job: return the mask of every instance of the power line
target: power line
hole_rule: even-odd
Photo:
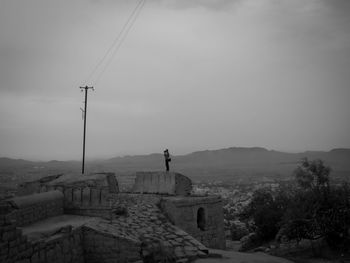
[[[136,12],[129,25],[126,29],[124,34],[123,34],[121,39],[118,44],[114,50],[112,54],[107,61],[99,75],[97,77],[94,83],[95,86],[99,81],[105,71],[108,67],[112,61],[115,55],[119,50],[121,46],[125,40],[132,27],[137,19],[145,3],[145,0],[141,0],[139,7]]]
[[[101,72],[97,75],[96,82],[99,80],[106,69],[121,46],[135,22],[140,12],[144,5],[146,0],[140,0],[137,4],[135,8],[132,12],[123,26],[122,29],[114,40],[112,44],[101,59],[98,62],[89,75],[86,79],[85,82],[92,78],[92,77],[103,64],[106,60],[106,62]],[[85,152],[86,130],[87,104],[87,97],[89,89],[94,90],[93,86],[90,87],[86,85],[85,87],[80,87],[81,91],[85,91],[84,109],[80,108],[82,112],[82,116],[84,121],[83,144],[83,149],[82,170],[83,175],[85,171]],[[107,60],[107,58],[110,53],[111,55]]]
[[[101,76],[107,67],[110,63],[111,59],[111,57],[113,58],[115,54],[120,47],[122,42],[123,42],[134,23],[137,17],[144,5],[146,0],[140,0],[135,7],[126,21],[121,30],[101,59],[98,62],[87,77],[85,82],[86,82],[92,78],[97,71],[107,59],[107,66],[105,65],[102,70],[101,72],[96,79],[100,79]],[[107,58],[108,56],[116,45],[117,45],[117,47],[112,54],[112,55],[108,60]]]

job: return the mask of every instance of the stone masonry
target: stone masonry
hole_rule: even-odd
[[[173,224],[179,227],[194,237],[205,245],[212,248],[225,249],[225,244],[222,205],[221,197],[215,196],[193,196],[185,198],[176,196],[172,197],[163,197],[161,200],[161,208]]]
[[[180,183],[175,188],[184,183],[186,196],[175,195],[181,191],[173,191],[173,196],[161,194],[120,193],[114,175],[109,174],[95,174],[83,177],[79,175],[59,176],[36,183],[31,183],[29,188],[22,189],[22,193],[36,192],[28,195],[7,200],[0,204],[0,262],[25,262],[29,263],[44,262],[78,263],[83,262],[91,263],[104,262],[184,262],[200,257],[207,257],[208,249],[203,243],[210,247],[223,247],[220,238],[223,222],[220,209],[221,201],[218,197],[194,197],[188,195],[188,178],[181,175],[175,175]],[[203,230],[198,230],[199,219],[205,223]],[[181,215],[186,219],[180,221]]]

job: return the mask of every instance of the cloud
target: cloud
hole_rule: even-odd
[[[265,145],[270,148],[300,150],[348,147],[350,124],[348,120],[349,110],[348,106],[350,69],[348,57],[350,44],[349,18],[345,13],[349,13],[350,0],[148,0],[130,33],[93,92],[89,94],[89,138],[94,155],[112,153],[117,148],[120,153],[150,153],[160,145],[171,143],[180,154],[196,149],[225,147],[233,145]],[[38,157],[50,154],[50,158],[79,158],[81,135],[81,107],[83,98],[78,85],[86,85],[84,79],[111,44],[139,0],[101,0],[55,1],[35,0],[25,4],[9,0],[3,0],[0,11],[0,30],[2,34],[0,46],[0,135],[2,155],[30,157],[34,149]],[[64,150],[70,156],[59,153]]]
[[[333,11],[339,14],[342,14],[348,16],[350,9],[350,1],[346,0],[330,0],[332,1],[326,0],[322,0],[322,3]]]

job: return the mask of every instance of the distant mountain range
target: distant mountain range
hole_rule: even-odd
[[[172,160],[170,164],[171,170],[181,172],[196,181],[207,180],[212,181],[249,182],[253,180],[264,181],[273,179],[282,180],[291,178],[294,170],[302,158],[306,157],[311,160],[314,159],[321,159],[332,168],[331,177],[337,179],[344,179],[349,180],[350,170],[350,149],[334,149],[328,152],[318,151],[310,151],[299,153],[288,153],[276,151],[258,147],[248,148],[234,147],[224,149],[200,151],[185,155],[171,156]],[[18,160],[6,158],[0,158],[0,181],[16,180],[26,180],[40,176],[51,175],[57,173],[79,172],[81,164],[77,161],[65,161],[33,162],[20,159]],[[148,155],[144,155],[117,157],[105,160],[87,162],[87,172],[107,171],[115,172],[118,175],[130,175],[137,171],[164,170],[164,158],[162,154],[152,154]]]

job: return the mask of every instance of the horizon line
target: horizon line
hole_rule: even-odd
[[[350,150],[350,148],[344,147],[340,147],[332,148],[329,150],[312,150],[296,151],[292,151],[276,150],[258,146],[250,147],[234,146],[223,148],[207,149],[194,151],[182,154],[170,154],[173,156],[184,156],[192,154],[197,153],[208,151],[216,151],[234,149],[262,149],[268,151],[272,151],[291,154],[298,154],[310,152],[323,152],[325,153],[337,150]],[[45,163],[52,162],[80,162],[83,160],[75,159],[67,159],[63,160],[57,159],[51,159],[45,160],[38,158],[15,157],[13,156],[0,156],[0,159],[4,159],[19,160],[31,162],[41,162]],[[152,152],[154,153],[134,154],[123,154],[113,156],[111,155],[103,157],[101,156],[89,157],[85,159],[90,162],[108,160],[116,158],[134,157],[139,156],[160,155],[164,154],[161,152]]]

